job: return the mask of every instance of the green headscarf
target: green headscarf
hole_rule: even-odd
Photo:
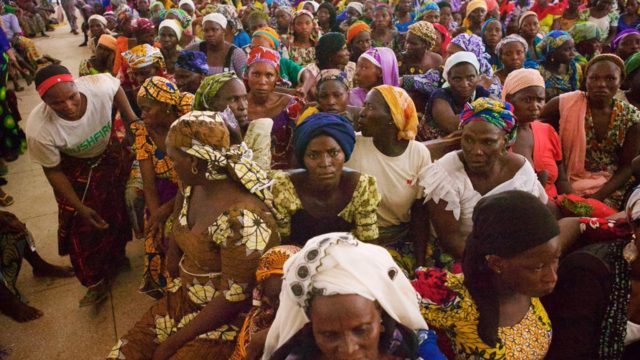
[[[204,111],[211,110],[209,107],[208,102],[215,97],[222,86],[232,79],[239,79],[235,73],[236,72],[224,72],[209,76],[204,78],[195,94],[193,109],[199,111]]]

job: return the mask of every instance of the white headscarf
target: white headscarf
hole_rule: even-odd
[[[177,20],[173,19],[164,19],[160,24],[158,28],[158,34],[162,28],[166,27],[172,29],[175,33],[178,40],[179,41],[180,41],[182,34],[183,30],[180,24]]]
[[[360,15],[362,15],[364,10],[364,6],[362,3],[356,2],[352,2],[347,5],[346,9],[352,8],[357,11]]]
[[[226,30],[227,26],[227,19],[222,14],[218,13],[212,13],[205,15],[202,22],[203,26],[208,21],[210,21],[218,24],[223,28],[221,29]]]
[[[92,20],[98,21],[100,23],[105,27],[107,27],[108,23],[106,19],[102,15],[96,14],[89,16],[88,23],[90,24]]]
[[[181,8],[182,5],[185,4],[189,5],[193,10],[195,15],[196,7],[193,1],[191,0],[180,0],[179,5],[178,3],[178,8]]]
[[[309,322],[308,311],[312,295],[317,296],[319,290],[323,296],[357,294],[369,300],[378,302],[386,313],[399,323],[413,330],[428,329],[427,325],[420,313],[418,297],[416,292],[409,281],[393,260],[387,250],[379,246],[361,242],[348,233],[330,233],[311,238],[306,244],[303,249],[288,260],[284,267],[284,274],[279,308],[266,340],[263,359],[269,359],[276,351]]]
[[[306,4],[310,4],[314,8],[314,12],[317,12],[319,7],[319,4],[314,1],[305,1],[300,8],[301,10]]]
[[[475,54],[471,52],[464,51],[460,51],[455,53],[449,57],[447,59],[445,63],[443,74],[444,79],[448,81],[448,74],[451,68],[456,65],[462,63],[469,63],[475,67],[477,73],[480,74],[480,66]]]

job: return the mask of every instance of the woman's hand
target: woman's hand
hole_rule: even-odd
[[[109,228],[109,224],[94,210],[86,206],[83,206],[76,210],[77,212],[84,220],[92,225],[96,228],[101,230],[105,230]]]
[[[167,202],[155,211],[151,212],[151,215],[148,220],[145,231],[150,233],[154,241],[156,248],[166,251],[167,246],[163,243],[165,223],[173,211],[173,206],[167,206],[167,204],[172,205],[172,202]]]
[[[169,339],[159,345],[156,349],[153,354],[152,360],[164,360],[168,359],[173,355],[174,355],[177,350],[172,347],[169,342],[170,337]]]
[[[262,356],[267,337],[268,331],[269,333],[269,328],[256,332],[252,337],[250,342],[247,346],[247,353],[246,360],[258,360]]]

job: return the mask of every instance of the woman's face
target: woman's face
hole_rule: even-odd
[[[206,21],[203,25],[204,33],[204,38],[208,45],[212,45],[216,46],[222,44],[225,38],[226,32],[220,25],[214,22],[210,21]]]
[[[576,45],[576,50],[581,54],[586,57],[590,58],[597,54],[601,53],[602,48],[602,44],[598,38],[582,41]]]
[[[169,138],[171,137],[167,136],[166,145],[167,154],[173,163],[173,167],[178,177],[184,185],[192,185],[195,181],[195,177],[191,170],[194,163],[193,158],[181,150],[175,147],[170,143]]]
[[[138,45],[145,44],[153,45],[155,36],[156,35],[155,31],[143,30],[145,31],[137,31],[135,32],[135,36]]]
[[[263,301],[269,305],[275,311],[277,311],[279,304],[279,295],[281,291],[282,285],[282,275],[273,274],[263,281],[262,285],[262,289]]]
[[[262,96],[268,96],[275,88],[277,77],[276,69],[271,65],[264,62],[257,62],[250,66],[248,70],[248,80],[250,92]]]
[[[89,29],[94,39],[99,39],[99,37],[105,33],[105,28],[103,24],[96,20],[94,20],[89,23]]]
[[[60,117],[67,120],[77,120],[85,114],[81,114],[82,102],[82,97],[74,82],[63,82],[65,83],[60,83],[53,86],[44,94],[43,101]]]
[[[461,144],[463,155],[467,169],[473,173],[481,175],[488,174],[495,165],[501,155],[503,156],[505,149],[506,135],[504,131],[493,125],[484,121],[472,121],[465,126],[462,131]]]
[[[449,71],[448,76],[448,81],[450,85],[452,93],[461,98],[468,98],[472,96],[476,88],[477,83],[479,79],[478,74],[474,66],[468,63],[455,64]]]
[[[523,21],[520,30],[520,35],[526,38],[530,39],[535,37],[538,33],[540,29],[539,21],[537,17],[532,15],[528,15]]]
[[[253,36],[251,40],[251,46],[252,48],[257,47],[264,47],[269,49],[274,50],[270,42],[268,41],[264,38],[260,36]]]
[[[586,87],[588,96],[590,100],[610,101],[614,97],[620,86],[622,79],[620,69],[613,63],[609,61],[599,61],[589,67],[586,77]]]
[[[269,25],[265,19],[261,17],[259,18],[253,19],[250,23],[249,29],[250,34],[252,34],[258,30],[262,28],[268,27]]]
[[[319,25],[329,25],[330,20],[331,16],[329,12],[326,8],[322,8],[320,9],[319,9],[316,15],[318,20]]]
[[[209,107],[215,111],[224,111],[228,106],[242,129],[246,129],[249,124],[247,91],[242,81],[238,79],[234,79],[226,82],[219,90]]]
[[[278,10],[275,15],[276,17],[276,21],[278,28],[283,29],[287,29],[291,21],[291,16],[287,11],[283,10]]]
[[[349,62],[350,57],[350,53],[346,45],[346,43],[336,54],[332,56],[331,61],[331,63],[335,65],[336,66],[346,66]]]
[[[549,54],[550,59],[555,62],[562,63],[568,63],[575,58],[574,44],[572,40],[567,41],[553,52]]]
[[[313,5],[309,3],[305,3],[303,6],[303,9],[312,13],[316,12],[315,11],[315,9]]]
[[[178,43],[178,39],[176,33],[171,28],[167,27],[162,27],[159,32],[159,40],[161,45],[163,49],[167,49],[171,50],[176,49]]]
[[[429,11],[423,15],[423,20],[432,23],[439,23],[440,19],[440,13],[435,11]]]
[[[318,89],[317,98],[319,104],[319,108],[322,112],[326,112],[338,114],[345,112],[348,106],[349,94],[348,90],[344,84],[337,80],[329,80],[323,82]]]
[[[352,8],[348,8],[347,11],[347,18],[350,23],[352,23],[358,19],[359,19],[361,15],[356,9]]]
[[[532,297],[541,297],[552,292],[557,282],[557,272],[561,251],[561,247],[557,236],[547,242],[525,251],[511,258],[503,258],[493,255],[489,255],[490,266],[499,271],[496,275],[506,288],[516,293]]]
[[[311,140],[307,146],[304,155],[304,164],[308,172],[309,176],[313,179],[315,184],[322,184],[328,186],[338,184],[341,176],[345,160],[345,155],[338,143],[331,136],[325,135],[320,135]]]
[[[502,38],[502,27],[500,21],[493,21],[487,25],[485,29],[484,36],[484,40],[485,44],[491,47],[495,47]]]
[[[444,7],[440,9],[440,18],[439,23],[444,26],[448,28],[448,26],[452,19],[452,12],[450,7]]]
[[[545,103],[545,88],[540,86],[530,86],[519,91],[514,94],[507,96],[507,100],[514,106],[514,114],[519,124],[524,123],[529,123],[540,118],[541,110]]]
[[[159,74],[160,69],[159,64],[153,64],[136,69],[131,69],[131,74],[133,79],[134,85],[138,88],[143,84],[146,79],[150,78]]]
[[[616,50],[616,54],[625,60],[636,52],[640,51],[640,34],[631,34],[625,36],[620,42]]]
[[[427,45],[428,45],[426,41],[416,35],[412,33],[408,33],[406,38],[405,45],[405,49],[407,56],[417,59],[422,59],[426,52],[426,51],[430,50]]]
[[[141,117],[146,127],[152,129],[165,126],[169,126],[174,119],[175,121],[175,116],[167,116],[173,113],[167,111],[168,107],[166,104],[143,97],[138,96],[137,103],[141,111]]]
[[[376,3],[373,1],[367,1],[364,5],[364,11],[363,18],[373,20],[373,14],[375,6]]]
[[[354,78],[359,87],[366,89],[370,89],[382,83],[382,73],[381,69],[374,65],[372,62],[365,58],[360,58],[357,63],[356,70]]]
[[[611,11],[613,4],[613,0],[599,0],[596,5],[596,9],[600,10],[600,11],[608,13],[610,11]]]
[[[115,56],[115,55],[114,51],[102,45],[98,45],[96,48],[96,59],[108,69],[112,69]]]
[[[204,77],[202,74],[193,72],[182,68],[176,67],[174,75],[176,83],[180,91],[187,92],[194,94],[197,90],[201,82]]]
[[[468,17],[470,22],[474,24],[480,24],[483,20],[484,22],[485,15],[486,17],[487,10],[483,8],[476,8],[470,13]]]
[[[351,48],[353,52],[357,54],[361,54],[369,50],[372,46],[371,33],[367,31],[361,31],[352,39],[351,44]]]
[[[390,24],[391,18],[388,12],[384,9],[374,10],[374,23],[375,27],[381,28],[388,27]]]
[[[376,90],[370,90],[366,97],[365,102],[358,121],[358,127],[361,131],[363,136],[368,137],[374,137],[395,136],[397,132],[392,133],[392,134],[387,131],[393,125],[390,111],[383,96]]]
[[[524,46],[518,42],[511,42],[503,46],[500,50],[500,59],[504,67],[507,71],[511,71],[519,69],[523,67],[526,58],[526,54]]]
[[[193,16],[194,10],[189,4],[182,4],[180,7],[180,9],[184,10],[186,12],[191,16]]]
[[[294,22],[294,31],[295,35],[301,36],[307,38],[311,37],[311,32],[313,28],[313,23],[311,18],[307,15],[298,16]]]
[[[443,34],[438,31],[436,31],[437,36],[435,38],[434,44],[431,51],[435,52],[441,55],[443,55],[442,52],[442,48]]]
[[[314,339],[324,358],[340,360],[355,359],[380,359],[379,342],[382,329],[381,320],[381,308],[374,302],[358,295],[317,296],[311,304],[310,317]]]

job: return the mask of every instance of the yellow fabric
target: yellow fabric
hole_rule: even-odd
[[[465,14],[465,18],[463,21],[463,26],[468,28],[469,24],[469,19],[468,21],[469,14],[471,14],[475,9],[480,8],[484,8],[486,11],[488,8],[485,0],[471,0],[467,5]]]
[[[307,108],[303,111],[303,112],[296,120],[296,126],[300,125],[305,119],[314,114],[320,111],[319,110],[316,106],[311,106]]]
[[[381,85],[374,88],[382,94],[391,111],[391,114],[394,122],[399,131],[397,136],[399,140],[413,140],[417,133],[418,120],[417,113],[414,102],[406,92],[406,91],[401,88],[388,85]]]

